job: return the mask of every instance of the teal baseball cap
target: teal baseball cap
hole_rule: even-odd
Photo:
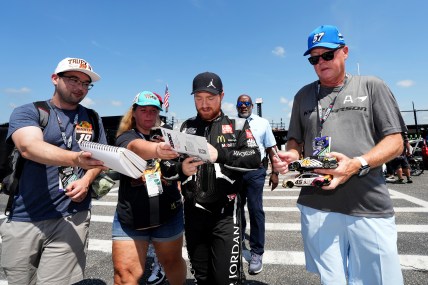
[[[133,101],[133,105],[135,104],[141,106],[152,106],[156,107],[161,111],[163,111],[162,107],[161,109],[161,104],[158,98],[153,92],[147,91],[142,91],[136,95]]]
[[[328,25],[322,25],[317,28],[309,35],[308,40],[308,50],[304,54],[304,56],[308,55],[312,49],[319,47],[330,49],[335,49],[346,44],[343,37],[336,26]]]

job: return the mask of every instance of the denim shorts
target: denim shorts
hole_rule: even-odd
[[[121,223],[118,218],[117,212],[115,213],[112,228],[112,240],[135,240],[154,241],[163,242],[172,241],[177,239],[183,235],[184,227],[184,216],[182,208],[177,214],[170,219],[165,223],[159,226],[148,229],[142,230],[136,230],[129,227]]]

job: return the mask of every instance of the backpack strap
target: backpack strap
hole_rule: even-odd
[[[99,116],[97,112],[92,109],[88,108],[85,107],[85,108],[92,123],[94,131],[94,140],[95,142],[99,142],[100,138],[100,131],[99,120]]]
[[[22,169],[24,163],[24,159],[19,152],[15,146],[9,157],[12,168],[12,172],[8,177],[11,184],[9,188],[9,196],[5,210],[5,215],[10,216],[12,210],[12,206],[14,197],[18,191],[18,183],[21,175]],[[33,103],[38,112],[39,116],[39,124],[42,130],[43,131],[47,125],[49,120],[50,110],[48,103],[45,101],[37,101]]]
[[[14,197],[17,192],[18,188],[18,183],[22,170],[24,159],[16,149],[16,146],[12,153],[15,152],[14,157],[15,161],[14,163],[15,167],[14,172],[15,172],[14,177],[16,177],[16,184],[11,190],[5,210],[5,213],[8,217],[10,214],[12,209],[12,205]],[[49,122],[50,108],[46,101],[37,101],[33,103],[38,112],[39,116],[39,124],[43,132]],[[91,109],[85,107],[85,108],[92,123],[93,124],[95,141],[99,143],[100,136],[99,117],[98,113]]]
[[[45,101],[37,101],[32,103],[34,104],[34,105],[38,111],[39,115],[39,124],[43,131],[46,126],[47,126],[49,119],[50,112],[50,108],[47,102]],[[98,113],[92,109],[84,107],[85,108],[92,123],[93,124],[95,141],[98,142],[100,138],[99,117]]]
[[[35,101],[37,102],[33,102],[33,103],[37,110],[39,114],[39,124],[42,129],[43,131],[48,124],[50,112],[50,108],[47,102],[45,101]]]

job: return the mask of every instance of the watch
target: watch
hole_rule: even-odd
[[[370,169],[370,166],[364,158],[360,157],[354,157],[359,160],[361,164],[361,167],[359,169],[358,176],[360,177],[365,175],[369,173]]]

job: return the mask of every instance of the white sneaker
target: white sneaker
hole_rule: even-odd
[[[152,285],[161,284],[165,279],[165,274],[162,267],[158,261],[156,259],[155,261],[152,270],[152,272],[148,279],[147,278],[147,283],[148,285]]]
[[[395,180],[396,180],[394,176],[389,176],[391,177],[386,177],[385,180],[387,182],[395,182]]]

